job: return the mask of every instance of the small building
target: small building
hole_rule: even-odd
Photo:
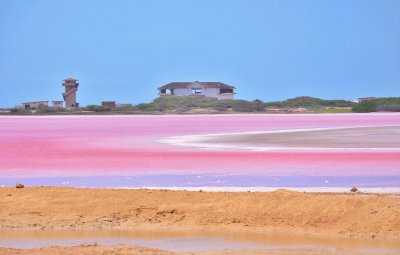
[[[22,103],[22,108],[25,109],[32,109],[48,107],[48,102],[50,101],[37,101],[35,102],[28,102]]]
[[[63,108],[63,101],[52,101],[52,108]]]
[[[102,101],[101,104],[101,106],[111,108],[115,108],[116,106],[116,101]]]
[[[230,85],[225,84],[220,82],[203,82],[196,81],[192,82],[172,82],[158,88],[159,93],[157,94],[160,96],[194,96],[207,97],[219,99],[233,99],[235,94],[235,87]]]
[[[358,98],[358,100],[359,102],[371,100],[376,99],[376,97],[361,97],[363,98]]]

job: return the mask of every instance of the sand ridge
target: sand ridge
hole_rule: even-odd
[[[291,151],[306,150],[333,151],[398,151],[400,142],[400,126],[375,126],[335,127],[296,129],[290,129],[233,133],[208,134],[181,136],[176,136],[160,139],[159,142],[173,145],[198,147],[211,149],[235,149],[261,151],[276,151],[287,150]]]
[[[227,229],[246,231],[287,231],[305,233],[396,239],[400,239],[400,196],[382,195],[305,193],[283,190],[272,192],[200,192],[156,190],[94,189],[51,187],[33,187],[24,189],[0,188],[0,230],[51,230],[74,229],[104,229],[111,228],[132,229],[161,228],[222,230]]]

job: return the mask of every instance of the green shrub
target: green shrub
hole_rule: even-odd
[[[236,112],[251,112],[255,111],[255,108],[251,102],[243,100],[235,100],[235,101],[232,107],[232,110]]]
[[[269,102],[264,104],[267,106],[272,106],[286,108],[304,107],[305,108],[319,109],[325,107],[351,107],[355,104],[354,103],[349,101],[343,100],[326,100],[312,97],[304,96],[300,96],[302,97],[297,97],[283,101]]]
[[[400,105],[400,97],[388,97],[386,98],[377,98],[369,100],[363,101],[353,106],[352,111],[357,112],[374,112],[380,110],[394,110],[396,111]]]
[[[88,111],[101,112],[111,111],[111,108],[110,107],[106,107],[97,105],[89,105],[85,107],[78,110],[84,110]]]
[[[31,111],[25,109],[17,108],[11,108],[10,111],[11,113],[16,114],[24,114],[31,113]]]
[[[377,106],[378,106],[376,102],[372,100],[366,100],[368,101],[363,101],[353,107],[352,110],[353,112],[364,113],[370,112],[374,112],[377,110]]]

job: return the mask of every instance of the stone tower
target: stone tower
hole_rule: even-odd
[[[78,80],[74,78],[67,78],[63,80],[62,86],[66,87],[65,88],[65,93],[62,94],[65,102],[65,107],[68,108],[74,108],[79,106],[79,103],[76,102],[76,93],[78,89],[79,83],[77,82]]]

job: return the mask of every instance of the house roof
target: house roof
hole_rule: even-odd
[[[47,103],[50,101],[33,101],[31,102],[24,102],[21,104],[27,104],[42,103]]]
[[[219,82],[200,82],[197,81],[193,82],[172,82],[162,86],[157,89],[171,89],[186,88],[193,85],[197,85],[204,86],[210,88],[230,89],[234,89],[236,87]]]
[[[64,81],[79,81],[77,79],[70,77],[63,80]]]

